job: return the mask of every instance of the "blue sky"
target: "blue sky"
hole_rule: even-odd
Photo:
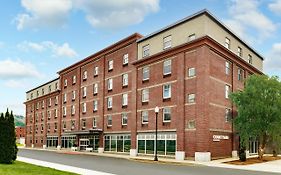
[[[32,88],[57,77],[56,72],[67,66],[72,64],[121,39],[135,32],[146,35],[176,21],[203,9],[207,9],[239,36],[265,57],[264,70],[265,74],[281,76],[281,0],[202,0],[198,1],[184,0],[17,0],[6,1],[1,7],[0,14],[0,102],[0,111],[4,111],[8,107],[13,110],[16,114],[25,114],[25,107],[23,103],[25,100],[25,92]]]

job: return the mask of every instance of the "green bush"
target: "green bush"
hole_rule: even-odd
[[[239,157],[240,161],[245,162],[246,160],[246,154],[245,149],[243,146],[241,149],[240,147],[239,153]]]

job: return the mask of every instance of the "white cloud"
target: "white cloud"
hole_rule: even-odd
[[[269,37],[276,31],[277,27],[268,17],[259,10],[260,2],[255,0],[232,0],[228,10],[230,15],[231,15],[231,19],[226,20],[226,24],[230,26],[231,30],[232,29],[243,38],[247,40],[252,40],[252,42],[260,42]],[[254,38],[249,37],[249,34],[253,36],[254,34]]]
[[[265,71],[274,72],[279,72],[281,76],[281,43],[276,43],[274,44],[273,44],[272,48],[268,56],[265,60]]]
[[[28,78],[37,77],[37,78],[42,76],[37,70],[35,66],[33,64],[19,60],[15,61],[7,59],[8,60],[4,60],[0,61],[0,68],[1,66],[0,73],[0,79],[15,79]]]
[[[38,43],[26,41],[23,42],[17,45],[18,48],[23,51],[28,52],[31,50],[35,51],[40,52],[48,50],[52,52],[52,56],[57,57],[74,57],[78,55],[75,50],[70,47],[68,43],[64,43],[61,45],[59,45],[51,41],[45,41]]]
[[[21,5],[25,8],[26,12],[27,13],[18,14],[18,15],[15,20],[16,20],[17,24],[17,29],[20,30],[27,28],[33,28],[57,26],[62,26],[65,22],[71,9],[72,9],[72,1],[70,0],[48,0],[44,1],[40,0],[21,0]]]
[[[275,0],[275,1],[269,4],[268,7],[270,10],[279,15],[281,15],[281,0]]]

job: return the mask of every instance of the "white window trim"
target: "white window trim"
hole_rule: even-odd
[[[114,64],[113,60],[109,60],[108,63],[108,68],[109,72],[111,70],[113,70],[113,62]]]
[[[128,104],[128,94],[122,94],[122,106],[127,106]]]
[[[170,99],[171,97],[171,84],[164,84],[163,87],[163,99]],[[166,98],[165,95],[165,86],[168,86],[169,87],[168,91],[169,89],[168,93],[168,95]]]
[[[149,116],[148,111],[143,111],[141,113],[141,118],[142,124],[148,124],[149,120]],[[143,113],[145,112],[147,115],[147,121],[144,122],[143,117],[144,119]]]
[[[94,69],[94,76],[97,76],[99,71],[99,69],[97,65]]]
[[[145,58],[143,57],[148,57],[150,54],[150,45],[148,44],[142,47],[142,57]]]
[[[143,89],[142,92],[142,102],[148,102],[149,100],[149,89]],[[147,96],[147,99],[145,99],[145,96]],[[143,92],[148,92],[146,93]]]
[[[163,50],[164,50],[168,49],[172,47],[172,35],[167,35],[169,36],[165,36],[163,39]]]
[[[189,68],[188,69],[188,77],[195,77],[196,75],[196,69],[193,67]],[[193,70],[193,74],[192,76],[192,72]]]
[[[107,107],[108,109],[112,109],[113,103],[113,98],[112,97],[108,97],[107,100]]]
[[[107,126],[110,127],[112,126],[112,115],[108,115],[107,118]],[[109,124],[109,118],[111,118],[111,124]]]
[[[128,86],[128,80],[129,82],[128,77],[129,77],[128,74],[123,74],[122,77],[122,86]]]
[[[149,66],[145,66],[147,67],[142,68],[142,73],[143,77],[142,80],[144,81],[149,80],[150,76],[150,70]],[[148,77],[146,78],[144,78],[144,75],[147,71]]]
[[[125,65],[129,63],[129,57],[128,53],[126,54],[124,54],[123,57],[123,65]]]
[[[165,108],[163,108],[163,123],[167,123],[171,122],[171,108],[167,107]],[[166,112],[165,114],[165,109],[169,109],[170,111],[169,115],[170,113],[170,120],[165,120],[165,116]]]
[[[121,116],[122,116],[121,120],[122,122],[122,126],[127,126],[128,124],[128,114],[126,113],[122,113]],[[124,123],[123,119],[124,119],[125,116],[126,118],[127,123]]]
[[[163,63],[163,75],[168,75],[172,73],[172,61],[170,58],[169,60],[165,60]],[[169,72],[165,72],[165,67],[168,66],[170,67],[170,71]],[[166,62],[167,65],[165,65]]]

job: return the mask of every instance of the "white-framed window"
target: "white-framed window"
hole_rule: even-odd
[[[50,99],[49,97],[49,107],[51,107],[52,101],[51,97]]]
[[[225,38],[225,47],[229,49],[230,49],[230,39],[226,37]]]
[[[98,92],[98,83],[95,83],[93,86],[93,94],[97,94]]]
[[[230,122],[232,119],[232,113],[231,109],[227,108],[225,110],[225,122]]]
[[[67,112],[65,111],[67,111],[65,106],[63,106],[63,116],[66,116]]]
[[[67,87],[67,79],[65,79],[64,82],[64,87]]]
[[[192,40],[196,39],[196,34],[194,33],[188,36],[188,41],[192,41]]]
[[[113,70],[113,60],[109,60],[108,63],[108,71]]]
[[[37,102],[36,104],[36,108],[38,111],[39,107],[39,102]]]
[[[108,90],[112,90],[113,88],[113,79],[111,78],[107,80]]]
[[[54,110],[54,114],[55,116],[53,117],[57,118],[58,116],[58,110],[56,109]]]
[[[225,63],[225,71],[226,75],[229,75],[230,73],[230,64],[227,60]]]
[[[42,88],[42,95],[44,95],[44,88]]]
[[[72,92],[72,100],[75,100],[76,96],[76,91],[74,89]]]
[[[248,55],[248,63],[251,64],[252,64],[252,57],[249,53]]]
[[[71,130],[74,130],[75,128],[75,120],[71,120]]]
[[[108,97],[107,100],[107,108],[110,109],[112,108],[112,104],[113,102],[112,97]]]
[[[82,88],[82,95],[84,99],[87,95],[87,87],[86,86]]]
[[[96,128],[97,126],[97,118],[95,116],[93,119],[93,128]]]
[[[110,127],[112,126],[112,117],[113,116],[109,115],[107,117],[107,126]]]
[[[63,121],[63,129],[66,129],[66,121]]]
[[[237,55],[240,57],[242,57],[242,48],[238,46],[237,51]]]
[[[172,72],[171,67],[171,60],[166,60],[165,62],[164,60],[163,67],[163,75],[166,75],[171,74],[171,70]]]
[[[42,105],[42,109],[44,109],[45,104],[44,99],[41,104]]]
[[[143,57],[146,57],[150,55],[149,48],[149,44],[144,46],[143,47],[142,49],[143,53]]]
[[[49,111],[47,111],[48,120],[52,119],[51,118],[51,112]]]
[[[76,76],[75,74],[72,78],[72,84],[76,84]]]
[[[84,71],[83,74],[83,80],[86,80],[87,78],[87,71]]]
[[[59,104],[58,103],[58,96],[56,96],[55,99],[55,105]]]
[[[128,53],[126,54],[124,54],[123,57],[123,65],[127,65],[129,61],[129,57]]]
[[[148,111],[143,111],[142,110],[141,115],[142,124],[147,124],[148,122]]]
[[[238,78],[237,76],[238,80],[238,81],[242,81],[243,79],[243,70],[241,68],[237,68],[239,69],[237,70],[238,72],[238,76],[237,74]]]
[[[124,86],[128,86],[128,74],[123,74],[122,77],[122,85]]]
[[[187,101],[189,103],[195,103],[195,97],[196,97],[194,93],[190,94],[188,94]]]
[[[94,69],[94,76],[97,76],[99,72],[99,67],[97,65]]]
[[[84,130],[86,127],[86,119],[82,119],[82,129]]]
[[[148,80],[149,80],[149,75],[150,75],[149,71],[149,67],[147,66],[148,67],[144,67],[142,70],[143,76],[143,80],[142,78],[143,81]]]
[[[142,92],[142,102],[148,102],[149,100],[149,89],[143,89]]]
[[[187,128],[190,129],[194,129],[195,127],[195,120],[189,120],[187,123]]]
[[[171,84],[167,84],[163,85],[163,99],[166,99],[171,98]]]
[[[163,48],[164,50],[172,47],[172,36],[170,35],[163,38]]]
[[[229,85],[225,85],[225,98],[228,99],[229,98],[230,90],[230,86]]]
[[[97,111],[98,109],[98,100],[94,100],[93,103],[93,111]]]
[[[121,114],[122,120],[122,126],[126,126],[128,122],[128,114],[127,113],[123,113]]]
[[[58,83],[55,83],[55,90],[58,90]]]
[[[163,109],[163,122],[170,122],[171,120],[171,108],[170,107],[166,107],[164,108]]]
[[[87,109],[86,108],[86,103],[82,103],[82,112],[85,113],[86,113]]]
[[[67,101],[67,92],[66,94],[65,92],[64,96],[63,100],[64,98],[63,102],[66,103]]]
[[[127,106],[128,104],[128,94],[122,94],[122,106]]]
[[[75,115],[75,105],[72,105],[71,108],[71,114],[74,115]]]
[[[49,86],[49,92],[53,91],[52,90],[52,86],[50,84]],[[39,91],[38,94],[39,96]]]
[[[194,77],[196,75],[196,71],[195,68],[188,68],[188,77]]]

